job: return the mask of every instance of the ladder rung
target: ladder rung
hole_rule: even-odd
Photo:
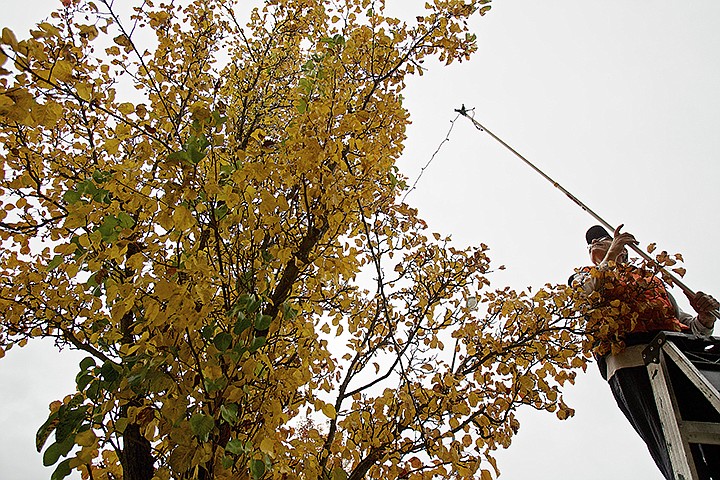
[[[708,422],[682,421],[679,426],[683,437],[688,443],[707,444],[720,445],[720,424],[716,423]]]

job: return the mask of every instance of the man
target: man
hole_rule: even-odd
[[[621,224],[612,236],[601,226],[593,226],[585,233],[591,260],[595,267],[595,272],[590,268],[581,269],[570,279],[572,285],[582,287],[587,293],[598,292],[600,298],[596,302],[615,313],[600,320],[615,323],[615,329],[597,329],[610,338],[596,337],[596,356],[601,373],[608,382],[620,408],[646,444],[654,460],[666,479],[675,480],[647,371],[642,358],[642,351],[659,331],[684,331],[705,337],[712,333],[715,318],[711,312],[720,307],[720,303],[711,296],[700,292],[688,297],[697,315],[693,316],[680,310],[660,279],[650,272],[628,264],[627,245],[638,244],[632,234],[620,232]],[[693,445],[693,454],[700,479],[720,479],[720,455],[718,447],[705,448]]]

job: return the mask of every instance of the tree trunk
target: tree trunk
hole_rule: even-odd
[[[154,473],[154,460],[152,455],[150,442],[142,435],[138,424],[129,424],[123,432],[123,447],[121,453],[121,461],[123,468],[123,480],[151,480]]]

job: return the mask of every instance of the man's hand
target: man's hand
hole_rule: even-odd
[[[713,328],[715,320],[715,317],[712,312],[720,307],[720,303],[712,296],[699,291],[693,296],[686,292],[685,292],[692,307],[698,314],[699,321],[707,328]]]
[[[604,258],[603,263],[606,263],[610,261],[617,261],[617,258],[625,251],[625,247],[630,244],[636,245],[639,243],[632,234],[625,232],[621,233],[620,231],[625,224],[620,224],[615,230],[613,239]]]

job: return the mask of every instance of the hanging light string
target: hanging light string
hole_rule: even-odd
[[[406,199],[411,192],[415,190],[423,174],[433,161],[445,143],[450,142],[450,134],[451,134],[456,122],[461,115],[459,112],[452,121],[449,129],[446,134],[445,138],[442,140],[433,154],[424,167],[422,167],[420,172],[418,176],[415,180],[412,186],[405,194],[402,199],[402,203],[404,203]]]

